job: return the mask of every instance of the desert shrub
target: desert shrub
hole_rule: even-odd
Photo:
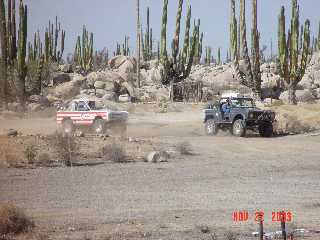
[[[74,137],[68,135],[64,136],[61,134],[57,133],[55,137],[55,147],[57,151],[58,155],[61,160],[66,166],[71,166],[72,164],[72,160],[76,157],[77,149],[78,151],[78,146],[76,141]]]
[[[104,160],[112,161],[118,163],[120,163],[127,162],[126,155],[124,148],[120,143],[113,142],[113,143],[104,147],[103,146],[102,152]]]
[[[25,148],[24,153],[24,155],[27,160],[28,164],[33,164],[35,161],[37,154],[37,150],[35,145],[29,145]]]
[[[12,152],[12,149],[7,146],[0,148],[0,167],[18,167],[21,163],[22,162],[17,153]]]
[[[40,153],[38,156],[37,160],[37,164],[39,165],[48,166],[50,164],[51,160],[51,158],[49,154],[47,153]]]
[[[34,224],[32,220],[27,216],[23,210],[13,205],[9,204],[4,204],[6,205],[0,205],[0,235],[13,234],[17,234],[29,231],[30,229],[34,227]]]
[[[178,144],[177,143],[176,150],[182,155],[192,155],[192,147],[190,143],[188,142],[182,142]]]

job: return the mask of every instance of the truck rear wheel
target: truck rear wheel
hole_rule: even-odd
[[[246,134],[246,128],[245,123],[242,119],[238,119],[236,120],[235,120],[232,126],[232,134],[235,136],[240,137],[244,137]]]
[[[218,132],[218,127],[214,120],[215,119],[208,119],[205,124],[205,132],[207,136],[213,136],[217,134]]]
[[[68,119],[66,120],[64,120],[62,124],[62,127],[63,135],[69,136],[73,134],[74,130],[74,126],[72,120]]]
[[[273,134],[273,127],[272,123],[266,123],[259,125],[259,133],[261,137],[267,137],[267,138],[272,136]]]
[[[93,124],[93,131],[97,134],[103,134],[105,131],[105,122],[101,119],[96,119]]]

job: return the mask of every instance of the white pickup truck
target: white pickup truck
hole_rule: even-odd
[[[128,112],[124,111],[118,111],[107,109],[97,109],[96,106],[95,101],[85,100],[79,100],[74,100],[69,103],[68,106],[57,111],[56,118],[58,124],[61,128],[64,134],[71,134],[78,128],[88,128],[97,134],[101,134],[105,133],[108,128],[112,125],[118,126],[122,129],[120,130],[125,132],[128,118]]]

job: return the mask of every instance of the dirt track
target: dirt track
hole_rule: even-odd
[[[67,236],[74,238],[81,237],[84,233],[97,238],[110,234],[122,233],[136,238],[183,233],[189,237],[197,225],[208,225],[212,231],[221,232],[228,230],[249,233],[257,229],[253,214],[256,209],[264,210],[266,215],[265,223],[268,231],[278,229],[279,224],[271,222],[271,212],[284,209],[289,210],[294,214],[294,223],[295,227],[317,228],[320,221],[320,134],[311,134],[264,139],[253,136],[239,140],[224,133],[215,138],[203,136],[201,118],[199,111],[189,109],[188,111],[163,114],[132,114],[129,127],[129,136],[163,142],[171,146],[184,141],[192,143],[194,155],[188,156],[175,156],[167,163],[152,164],[148,163],[109,164],[93,167],[38,169],[0,169],[0,202],[12,202],[27,209],[44,231],[48,231],[55,239],[63,239]],[[44,120],[7,120],[2,123],[2,128],[13,127],[22,131],[49,133],[54,130],[55,122],[51,118]],[[231,216],[234,210],[249,210],[251,219],[246,223],[234,223]],[[45,130],[40,126],[49,126]]]

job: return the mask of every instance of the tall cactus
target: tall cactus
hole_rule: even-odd
[[[210,65],[212,57],[212,48],[210,47],[206,47],[205,50],[205,63],[206,65]]]
[[[279,65],[280,75],[284,80],[288,89],[288,100],[290,104],[296,104],[296,96],[295,94],[297,85],[301,80],[304,75],[310,53],[309,49],[310,47],[310,22],[307,18],[304,25],[303,41],[303,45],[302,50],[299,57],[299,8],[297,0],[292,0],[292,12],[291,27],[287,37],[286,35],[285,20],[285,9],[283,5],[279,17],[278,43],[279,53]]]
[[[320,50],[320,23],[319,21],[318,34],[318,39],[317,46],[319,52]]]
[[[74,61],[79,68],[80,66],[81,71],[85,73],[87,73],[92,70],[93,64],[93,34],[91,31],[90,36],[85,26],[83,26],[82,38],[82,40],[80,36],[78,36],[75,49],[74,56]]]
[[[238,47],[237,40],[238,36],[237,31],[237,22],[235,10],[235,0],[231,0],[231,15],[230,32],[230,53],[231,57],[233,60],[238,59]]]
[[[0,91],[1,96],[1,100],[5,109],[7,108],[7,100],[8,102],[7,95],[7,78],[8,74],[7,57],[8,57],[7,52],[7,35],[6,16],[5,5],[3,0],[0,0],[0,45],[1,49],[0,68],[0,87],[1,93]]]
[[[222,49],[218,48],[217,53],[217,64],[220,65],[221,65],[221,50]]]
[[[252,89],[254,95],[257,99],[261,98],[261,85],[260,62],[260,48],[259,44],[260,40],[260,34],[257,28],[257,0],[252,0],[252,19],[251,42],[251,59],[250,59],[247,41],[246,32],[245,4],[246,4],[245,0],[240,0],[240,27],[241,47],[240,56],[244,61],[245,68],[244,72],[240,72],[239,62],[237,56],[235,59],[236,50],[234,46],[232,50],[235,74],[240,83]],[[232,10],[232,19],[235,19],[235,14]],[[232,8],[236,7],[233,1],[231,1]],[[233,34],[235,37],[235,30]]]
[[[16,84],[17,98],[18,102],[24,106],[25,102],[25,80],[27,73],[26,57],[27,39],[27,6],[23,4],[22,0],[20,1],[19,12],[19,18],[20,16],[18,35],[18,45],[17,64],[18,80]]]
[[[178,5],[178,9],[176,19],[176,27],[174,37],[171,44],[172,48],[172,54],[169,58],[167,51],[167,24],[168,4],[168,0],[164,0],[163,3],[162,28],[161,33],[161,40],[160,59],[163,69],[161,72],[162,78],[162,82],[164,85],[171,84],[182,81],[189,76],[194,59],[197,47],[199,47],[199,32],[200,26],[195,24],[192,35],[191,42],[189,35],[191,19],[191,6],[188,6],[188,9],[186,21],[186,33],[185,33],[183,49],[181,51],[179,47],[180,35],[180,26],[182,11],[183,4],[183,0],[179,0]]]
[[[30,64],[35,67],[35,76],[29,77],[30,79],[30,88],[31,86],[30,92],[33,94],[40,94],[42,89],[41,76],[42,78],[42,71],[44,67],[44,59],[43,48],[42,43],[40,37],[40,33],[38,30],[34,35],[33,45],[30,41],[28,47],[28,64]]]
[[[65,37],[66,35],[65,30],[62,29],[60,23],[58,23],[58,19],[56,15],[55,22],[55,24],[51,23],[50,21],[45,33],[45,63],[52,62],[50,61],[59,63],[61,62],[65,46]],[[60,48],[58,51],[59,35],[60,37]]]
[[[136,0],[136,49],[137,67],[137,71],[136,69],[137,77],[137,87],[141,88],[140,87],[141,85],[140,67],[140,63],[141,57],[140,53],[141,49],[140,50],[141,45],[140,40],[141,36],[140,35],[140,0]]]
[[[253,85],[253,89],[255,96],[261,97],[261,82],[262,84],[260,69],[260,61],[261,57],[260,48],[260,34],[257,27],[257,0],[252,0],[252,17],[251,44],[251,53],[252,69]]]
[[[144,49],[143,53],[144,57],[144,60],[148,61],[152,59],[153,55],[153,36],[152,29],[150,26],[150,9],[148,6],[147,11],[147,24],[145,38],[143,43],[144,45]]]

